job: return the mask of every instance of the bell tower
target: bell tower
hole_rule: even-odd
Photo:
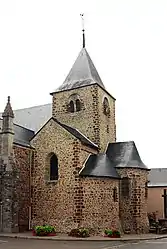
[[[56,118],[62,122],[70,126],[77,128],[86,136],[93,142],[99,146],[99,151],[103,152],[107,149],[108,142],[116,142],[115,113],[115,99],[112,95],[108,93],[95,67],[93,62],[86,49],[85,36],[85,30],[83,26],[83,46],[77,58],[65,80],[61,86],[50,94],[53,96],[52,112],[52,116]]]

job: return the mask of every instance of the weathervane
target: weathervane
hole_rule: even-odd
[[[80,14],[80,15],[82,19],[82,25],[83,39],[83,48],[85,48],[85,34],[84,21],[84,13]]]

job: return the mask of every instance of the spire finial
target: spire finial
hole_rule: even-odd
[[[82,19],[82,25],[83,39],[83,48],[85,48],[85,34],[84,21],[84,13],[80,14],[80,15]]]
[[[7,103],[4,111],[2,115],[2,117],[10,117],[14,118],[14,116],[12,108],[10,102],[10,96],[8,96],[7,99]]]

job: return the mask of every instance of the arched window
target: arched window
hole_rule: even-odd
[[[74,112],[74,102],[71,100],[69,104],[69,112]]]
[[[105,97],[103,103],[103,111],[106,116],[108,116],[110,114],[110,110],[109,103],[108,99]]]
[[[54,154],[53,154],[50,159],[50,180],[58,180],[58,160],[56,155]]]
[[[81,111],[82,107],[83,109],[83,104],[80,99],[80,96],[77,94],[72,94],[69,98],[67,105],[67,111],[71,113],[73,113]]]
[[[79,99],[77,99],[76,102],[76,111],[80,111],[81,109],[81,103]]]

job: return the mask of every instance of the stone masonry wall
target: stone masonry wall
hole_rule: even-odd
[[[94,232],[97,233],[104,230],[104,228],[111,228],[120,229],[119,214],[119,181],[114,179],[104,178],[80,177],[79,176],[79,172],[84,166],[85,161],[88,157],[93,151],[87,149],[82,145],[79,151],[80,155],[79,154],[79,159],[77,163],[78,167],[76,168],[75,175],[75,187],[74,196],[75,204],[76,218],[79,227],[85,227],[93,229]],[[113,191],[114,187],[118,190],[116,192],[117,194],[116,199],[114,202]]]
[[[101,152],[105,152],[106,149],[109,142],[112,143],[112,142],[116,142],[116,133],[115,114],[115,101],[110,95],[105,92],[99,87],[98,88],[98,100],[99,118],[99,124],[100,140]],[[110,110],[110,114],[109,115],[105,115],[103,111],[103,101],[105,97],[108,99],[109,103]]]
[[[33,196],[32,219],[32,226],[46,223],[56,226],[58,232],[67,232],[74,228],[85,226],[92,228],[97,231],[107,226],[119,227],[119,202],[113,202],[113,187],[116,186],[118,190],[118,181],[110,179],[92,179],[79,177],[79,173],[88,157],[90,153],[96,153],[98,152],[83,145],[74,137],[52,120],[50,120],[48,124],[34,137],[32,144],[35,148],[33,171],[32,175],[33,179]],[[48,156],[51,152],[55,153],[58,158],[59,168],[59,179],[56,181],[48,181],[46,175],[47,160]]]
[[[78,174],[84,162],[81,160],[86,160],[90,152],[85,150],[81,152],[81,143],[74,137],[51,119],[48,124],[34,137],[32,144],[35,148],[34,162],[32,175],[33,181],[33,188],[32,225],[38,225],[46,223],[48,224],[55,225],[58,231],[67,232],[74,228],[78,227],[80,223],[80,207],[78,207],[79,200],[78,199],[78,186],[80,185],[80,181],[78,177]],[[49,181],[46,175],[48,165],[47,158],[50,153],[55,153],[58,159],[59,173],[59,179],[56,181]],[[84,156],[80,158],[81,153]]]
[[[77,128],[92,141],[97,144],[101,147],[101,152],[105,151],[108,142],[112,142],[115,141],[115,112],[114,99],[103,90],[96,84],[84,87],[67,91],[57,93],[53,94],[53,105],[52,110],[53,116],[62,122]],[[68,108],[70,97],[74,94],[78,95],[81,102],[81,111],[72,113],[68,112]],[[102,103],[105,95],[108,99],[110,104],[110,108],[111,112],[110,117],[106,117],[103,112],[103,107]]]
[[[92,141],[98,144],[99,144],[99,127],[97,113],[97,91],[95,85],[90,86],[77,89],[56,93],[53,96],[53,102],[52,107],[53,117],[57,118],[59,120],[64,123],[72,126],[78,129]],[[68,112],[69,99],[72,94],[78,94],[81,102],[81,111],[72,113]]]
[[[17,191],[19,203],[18,204],[19,208],[18,213],[18,219],[19,231],[21,232],[29,229],[29,212],[31,204],[30,197],[30,187],[31,181],[30,183],[30,178],[31,170],[30,172],[31,164],[31,159],[33,151],[31,149],[19,146],[14,146],[15,164],[16,169],[18,172],[19,179],[19,183],[17,187]]]
[[[92,228],[95,232],[99,232],[104,231],[105,228],[111,228],[120,230],[119,213],[119,182],[118,180],[103,178],[83,178],[82,181],[83,196],[83,200],[82,221],[81,226],[86,227]],[[117,190],[117,197],[115,201],[114,200],[113,193],[115,187]]]
[[[118,169],[118,173],[119,173],[121,177],[128,177],[130,182],[129,189],[129,195],[124,197],[121,193],[121,186],[120,189],[120,214],[122,225],[123,230],[124,232],[137,233],[147,233],[149,229],[148,219],[147,214],[147,199],[145,193],[146,190],[145,185],[147,181],[147,179],[148,171],[139,169],[126,168],[122,169]]]
[[[18,222],[18,196],[17,187],[19,183],[18,180],[18,175],[16,171],[14,170],[7,171],[7,166],[4,162],[2,158],[0,158],[0,231],[6,233],[17,232],[19,231]],[[14,169],[14,165],[15,163],[13,159],[13,157],[9,157],[8,160],[12,169]]]

